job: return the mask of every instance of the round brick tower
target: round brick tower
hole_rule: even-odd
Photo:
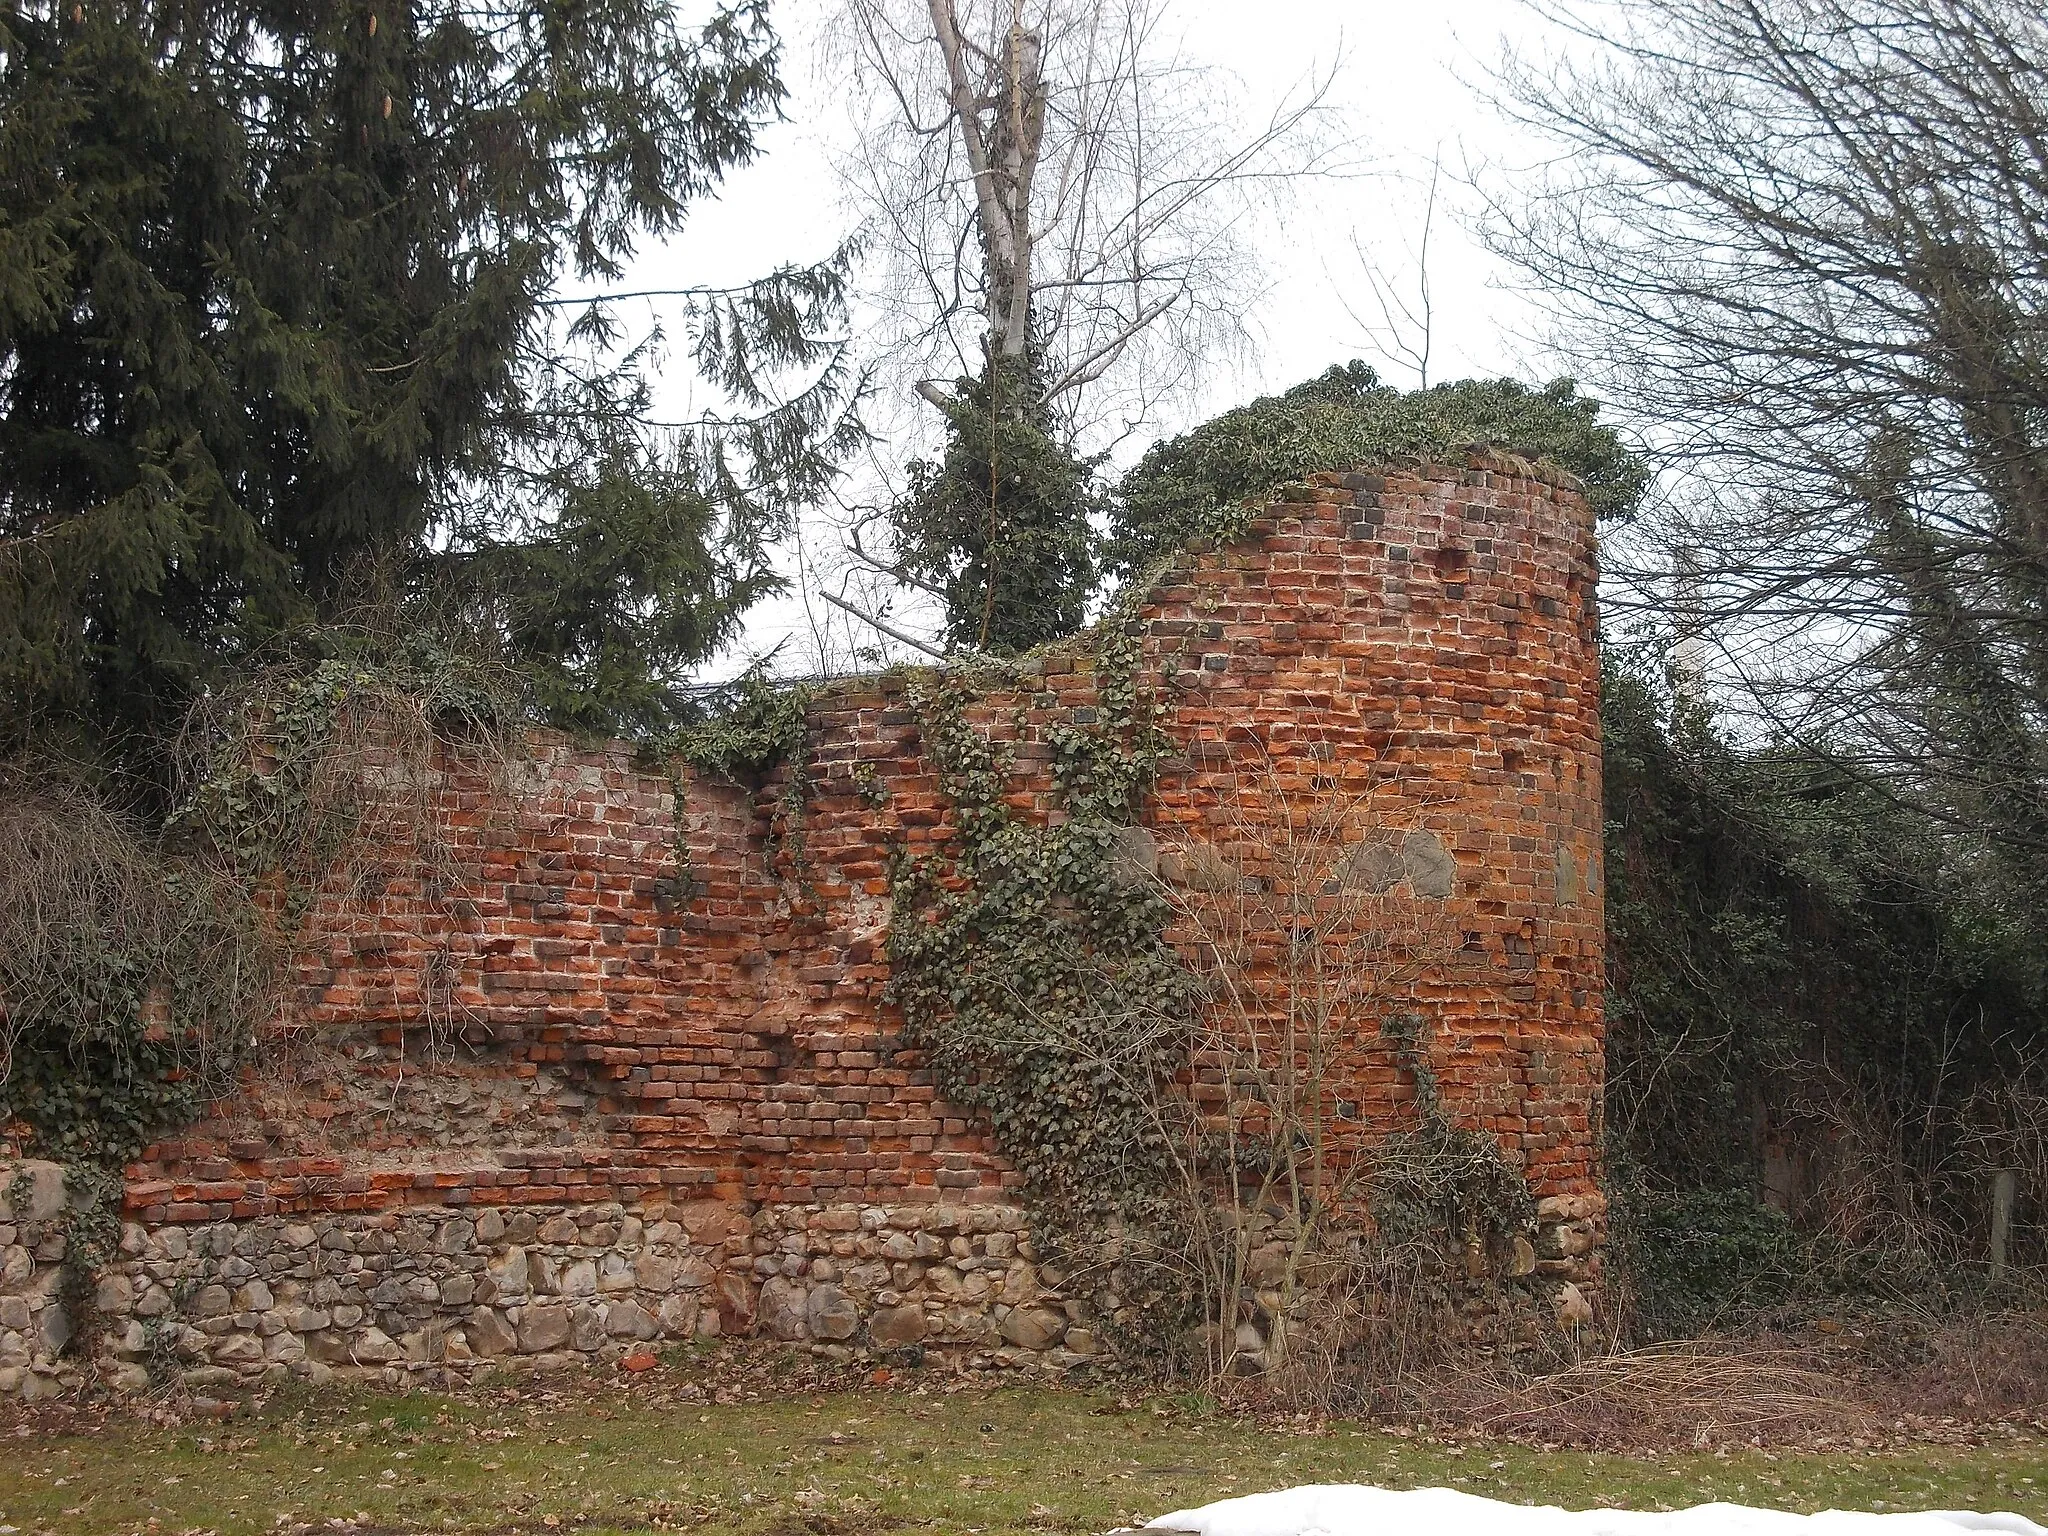
[[[1602,1077],[1603,893],[1596,556],[1593,517],[1570,475],[1508,455],[1475,450],[1460,464],[1430,463],[1319,475],[1276,500],[1240,542],[1192,556],[1147,605],[1151,651],[1179,694],[1175,730],[1188,744],[1188,767],[1161,787],[1160,836],[1214,837],[1223,775],[1242,773],[1247,735],[1274,772],[1308,784],[1318,771],[1375,798],[1375,817],[1403,830],[1383,851],[1370,851],[1381,884],[1399,877],[1418,902],[1436,901],[1456,947],[1417,987],[1429,1019],[1423,1057],[1450,1121],[1493,1137],[1539,1201],[1535,1243],[1512,1254],[1510,1272],[1550,1282],[1561,1315],[1576,1321],[1599,1271],[1598,1127]],[[1413,1123],[1418,1086],[1397,1042],[1360,1041],[1355,1102],[1368,1139]]]

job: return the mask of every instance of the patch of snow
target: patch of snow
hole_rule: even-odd
[[[1886,1513],[1831,1511],[1808,1515],[1719,1503],[1666,1512],[1599,1509],[1579,1511],[1511,1504],[1441,1487],[1403,1491],[1358,1485],[1313,1485],[1226,1500],[1156,1518],[1144,1530],[1197,1536],[1957,1536],[1960,1531],[2004,1533],[2008,1536],[2048,1536],[2048,1530],[2017,1514],[1960,1512]]]

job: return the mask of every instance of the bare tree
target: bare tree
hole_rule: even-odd
[[[2023,891],[2048,878],[2048,16],[2022,0],[1592,0],[1531,0],[1570,40],[1556,58],[1509,58],[1496,79],[1501,105],[1563,152],[1494,192],[1487,230],[1494,249],[1521,266],[1583,376],[1635,419],[1668,471],[1669,497],[1606,546],[1616,606],[1702,642],[1692,661],[1722,702],[1747,708],[1755,726],[1905,797],[1996,856]]]
[[[1432,356],[1435,313],[1430,262],[1442,169],[1441,147],[1431,159],[1416,237],[1406,244],[1404,264],[1413,268],[1414,279],[1412,295],[1354,228],[1350,242],[1377,317],[1354,306],[1341,285],[1335,284],[1340,304],[1382,358],[1415,372],[1418,389],[1427,390]]]
[[[883,256],[875,296],[888,319],[888,342],[924,395],[939,404],[947,381],[983,372],[983,348],[1010,360],[1039,348],[1041,402],[1108,439],[1139,428],[1164,398],[1242,342],[1260,271],[1250,233],[1257,202],[1300,176],[1336,169],[1339,152],[1328,142],[1330,73],[1318,75],[1248,128],[1227,74],[1185,60],[1165,31],[1160,0],[849,0],[844,16],[863,134],[844,171]]]
[[[1356,1101],[1370,1062],[1400,1036],[1426,1058],[1430,992],[1456,969],[1460,936],[1454,913],[1418,870],[1414,843],[1431,795],[1408,775],[1338,761],[1277,759],[1256,743],[1217,791],[1205,838],[1169,843],[1161,862],[1161,887],[1174,913],[1173,939],[1199,975],[1208,1003],[1194,1029],[1192,1098],[1173,1122],[1181,1220],[1197,1239],[1187,1246],[1209,1317],[1208,1364],[1213,1371],[1303,1367],[1305,1345],[1328,1357],[1359,1324],[1363,1290],[1383,1279],[1387,1266],[1363,1246],[1374,1183],[1387,1150],[1385,1128],[1370,1126]]]
[[[1261,272],[1255,241],[1261,214],[1297,177],[1340,170],[1342,152],[1329,140],[1331,72],[1311,77],[1251,126],[1228,73],[1188,61],[1164,28],[1164,0],[845,0],[836,35],[845,40],[858,145],[841,166],[869,238],[868,292],[881,377],[869,414],[891,451],[873,456],[865,495],[851,499],[839,604],[899,648],[1018,651],[1079,626],[1091,597],[1099,460],[1247,345]]]

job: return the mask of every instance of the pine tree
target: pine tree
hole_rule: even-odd
[[[0,0],[0,739],[57,729],[159,742],[208,681],[304,626],[334,620],[370,589],[468,614],[528,668],[555,716],[598,730],[661,720],[674,674],[727,639],[746,603],[772,583],[763,548],[791,507],[819,490],[848,431],[837,349],[821,332],[840,314],[844,264],[782,270],[756,286],[693,295],[693,356],[731,402],[729,417],[671,429],[648,421],[650,349],[625,347],[606,305],[565,308],[558,291],[615,279],[638,237],[672,232],[727,171],[749,159],[783,95],[764,0],[737,0],[690,33],[663,0],[593,0],[573,6],[446,0]],[[768,381],[792,367],[806,379],[779,404]]]

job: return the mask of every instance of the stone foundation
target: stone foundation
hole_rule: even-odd
[[[1086,1302],[1064,1293],[1032,1248],[1023,1211],[1009,1204],[748,1206],[714,1200],[632,1209],[616,1204],[275,1218],[158,1227],[124,1224],[119,1259],[98,1272],[86,1317],[73,1320],[58,1299],[63,1237],[51,1237],[64,1206],[60,1173],[34,1164],[38,1222],[0,1228],[8,1264],[0,1312],[0,1392],[40,1394],[81,1383],[88,1371],[127,1391],[175,1381],[208,1392],[339,1376],[390,1384],[465,1379],[482,1370],[612,1364],[639,1347],[737,1335],[813,1344],[849,1358],[858,1350],[934,1352],[973,1368],[1071,1369],[1097,1351]],[[75,1321],[87,1334],[65,1355]]]
[[[154,1228],[124,1224],[118,1260],[99,1271],[82,1316],[62,1300],[64,1183],[55,1164],[21,1164],[0,1185],[24,1190],[20,1217],[0,1228],[0,1395],[47,1396],[93,1379],[133,1392],[176,1383],[203,1393],[342,1377],[390,1386],[454,1384],[484,1372],[614,1364],[637,1349],[744,1335],[815,1347],[838,1358],[906,1352],[968,1368],[1066,1372],[1098,1355],[1102,1329],[1135,1325],[1100,1275],[1077,1287],[1034,1251],[1024,1211],[1012,1204],[807,1205],[700,1201],[629,1208],[618,1203],[257,1218]],[[1589,1320],[1581,1285],[1597,1280],[1602,1204],[1596,1196],[1546,1199],[1533,1239],[1518,1239],[1493,1300],[1468,1303],[1474,1339],[1495,1340],[1507,1322],[1548,1306],[1563,1328]],[[1259,1308],[1278,1301],[1255,1292],[1237,1329],[1246,1363],[1264,1360]]]
[[[81,1365],[65,1355],[74,1329],[62,1290],[67,1249],[65,1179],[57,1164],[25,1160],[12,1166],[0,1165],[0,1396],[51,1396],[82,1379]]]
[[[1031,1249],[1022,1212],[1012,1206],[745,1206],[709,1201],[631,1210],[614,1203],[466,1213],[323,1216],[301,1222],[277,1218],[124,1232],[124,1260],[103,1273],[96,1297],[118,1382],[137,1387],[172,1368],[192,1388],[227,1388],[290,1379],[466,1376],[492,1366],[537,1368],[614,1362],[637,1347],[737,1335],[816,1342],[833,1350],[936,1348],[974,1365],[1072,1366],[1094,1349],[1079,1306],[1049,1287]]]

